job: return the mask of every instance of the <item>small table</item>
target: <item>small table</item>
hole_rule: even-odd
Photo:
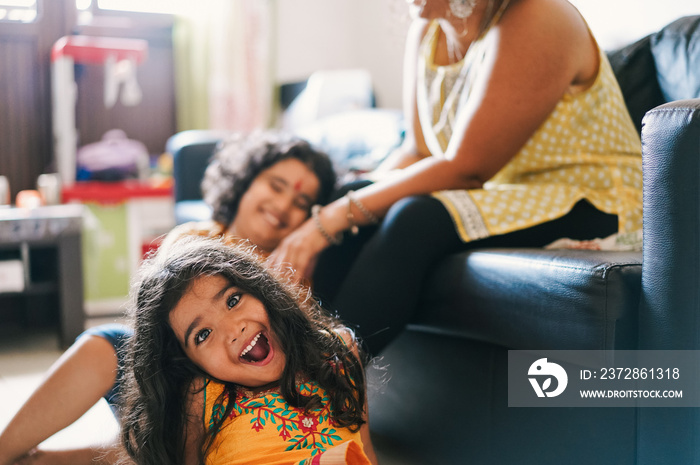
[[[23,295],[45,292],[57,292],[58,296],[60,335],[60,343],[63,348],[70,346],[78,335],[84,330],[85,318],[83,306],[83,276],[81,239],[83,219],[83,205],[56,205],[30,209],[6,207],[0,207],[0,250],[17,254],[22,261],[24,276],[24,290],[8,292]],[[55,248],[57,257],[54,269],[49,272],[33,272],[30,267],[40,265],[30,259],[34,250]]]

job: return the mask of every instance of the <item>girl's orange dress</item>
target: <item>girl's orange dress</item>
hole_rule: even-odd
[[[303,395],[318,395],[321,399],[321,408],[307,412],[290,406],[277,389],[255,393],[238,388],[230,416],[225,420],[206,456],[206,465],[241,465],[266,464],[270,465],[293,464],[313,465],[329,463],[366,465],[371,463],[364,453],[360,432],[352,432],[346,428],[337,427],[331,419],[329,399],[325,392],[315,382],[301,382],[297,385]],[[209,380],[204,391],[205,401],[204,422],[207,429],[212,427],[212,422],[224,414],[229,398],[224,394],[224,384]]]

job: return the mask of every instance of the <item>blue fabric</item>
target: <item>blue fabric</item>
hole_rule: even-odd
[[[126,343],[133,334],[133,330],[126,325],[116,324],[106,324],[97,326],[89,329],[80,334],[76,339],[76,341],[85,336],[92,335],[98,336],[103,338],[110,342],[114,348],[117,356],[118,366],[117,376],[114,385],[104,397],[109,404],[115,416],[118,416],[118,411],[120,396],[121,381],[123,377],[123,371]]]
[[[651,41],[651,50],[655,60],[659,85],[667,102],[678,100],[696,98],[700,97],[700,74],[695,71],[700,67],[700,16],[689,16],[678,19],[652,36]]]

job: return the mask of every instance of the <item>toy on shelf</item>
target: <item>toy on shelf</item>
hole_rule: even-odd
[[[136,79],[136,67],[146,59],[148,47],[146,40],[74,35],[62,37],[53,46],[51,55],[52,69],[52,83],[54,156],[62,183],[66,186],[73,185],[76,179],[76,159],[78,135],[76,127],[75,108],[77,100],[77,88],[74,71],[74,64],[105,65],[105,79],[104,100],[106,109],[112,107],[119,97],[122,104],[129,106],[139,105],[141,98],[141,92]]]

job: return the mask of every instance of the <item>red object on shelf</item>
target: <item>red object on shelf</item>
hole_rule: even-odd
[[[73,201],[84,202],[94,201],[102,204],[108,204],[121,203],[133,198],[172,196],[172,187],[155,187],[151,185],[136,181],[108,182],[88,181],[90,182],[78,182],[71,186],[67,186],[63,188],[62,195],[63,202],[66,203]]]
[[[133,59],[136,63],[140,63],[144,61],[147,55],[148,45],[147,41],[140,39],[114,38],[86,36],[75,35],[73,36],[64,36],[57,41],[52,48],[51,57],[52,62],[63,56],[68,56],[72,57],[75,63],[92,64],[104,64],[107,57],[115,56],[118,61],[126,59]]]

